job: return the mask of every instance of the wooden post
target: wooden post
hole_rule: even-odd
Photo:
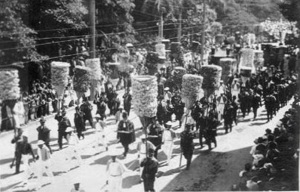
[[[203,65],[204,61],[204,52],[205,36],[205,28],[206,12],[206,0],[203,0],[203,27],[202,31],[201,44],[201,66]]]
[[[90,15],[91,35],[90,52],[90,54],[91,58],[95,58],[96,56],[96,37],[95,39],[96,34],[95,19],[95,0],[89,0],[90,5],[89,9],[90,7]]]

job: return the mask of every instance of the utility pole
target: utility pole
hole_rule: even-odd
[[[89,0],[90,7],[89,5],[90,11],[90,22],[91,28],[90,26],[91,31],[91,35],[90,50],[90,54],[91,58],[96,58],[96,34],[95,17],[95,0]]]
[[[177,33],[178,37],[177,36],[178,40],[176,41],[180,42],[181,38],[182,30],[182,8],[180,8],[179,19],[178,35]]]
[[[160,38],[159,43],[161,43],[161,41],[163,38],[163,12],[164,11],[160,10],[160,17],[159,32],[159,36]]]
[[[203,26],[201,40],[201,65],[203,65],[204,61],[204,52],[205,36],[205,28],[206,12],[206,0],[203,0]]]

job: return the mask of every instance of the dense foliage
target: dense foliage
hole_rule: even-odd
[[[96,13],[97,47],[104,53],[111,54],[114,52],[123,52],[126,43],[136,43],[137,46],[151,46],[156,42],[158,34],[158,24],[162,18],[164,25],[163,33],[165,38],[175,41],[179,38],[200,41],[201,37],[201,31],[206,30],[206,35],[207,41],[217,34],[222,33],[232,34],[237,31],[245,32],[255,32],[259,31],[258,24],[268,18],[272,20],[279,20],[281,16],[280,11],[290,20],[299,20],[299,15],[297,7],[300,3],[296,0],[287,0],[280,4],[280,10],[278,4],[281,0],[266,0],[262,1],[256,0],[206,0],[206,14],[205,27],[203,30],[203,1],[191,0],[104,0],[100,1],[96,1]],[[54,58],[63,57],[70,52],[63,51],[70,47],[74,48],[80,41],[85,42],[85,46],[88,47],[90,34],[89,11],[89,0],[11,0],[9,1],[1,1],[0,5],[0,54],[1,64],[9,64],[20,61],[34,61],[46,59],[47,57]],[[182,24],[182,30],[178,27]],[[73,50],[72,54],[77,55]]]

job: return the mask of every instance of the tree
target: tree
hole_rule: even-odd
[[[86,14],[88,13],[86,8],[83,4],[82,0],[12,0],[8,1],[1,1],[0,14],[0,20],[1,56],[0,54],[1,64],[8,64],[21,61],[38,61],[46,59],[44,56],[57,57],[60,44],[63,44],[73,42],[68,36],[84,34],[82,30],[87,26],[84,20]]]
[[[99,11],[97,16],[98,22],[97,31],[108,35],[100,35],[98,42],[98,46],[101,47],[102,53],[110,57],[111,54],[115,52],[121,52],[125,51],[125,47],[126,43],[132,43],[136,42],[134,35],[135,35],[135,31],[132,25],[134,19],[131,13],[135,7],[134,0],[104,0],[96,3],[96,9]]]
[[[22,18],[24,18],[23,16],[27,14],[26,12],[27,4],[26,0],[21,1],[15,0],[9,1],[1,1],[0,4],[0,55],[1,65],[11,64],[15,62],[39,59],[40,55],[36,51],[35,47],[36,41],[34,40],[34,36],[36,33],[33,29],[29,28],[24,22]]]
[[[89,30],[87,27],[87,17],[88,11],[86,6],[84,0],[28,0],[28,15],[27,24],[32,28],[38,32],[36,36],[37,38],[37,49],[40,54],[47,55],[51,57],[55,57],[59,56],[59,49],[66,47],[66,45],[72,45],[73,47],[80,38],[85,38],[84,35],[88,36]],[[71,36],[77,36],[75,37],[69,37]]]

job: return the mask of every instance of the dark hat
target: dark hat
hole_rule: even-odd
[[[41,122],[45,123],[46,121],[46,120],[43,115],[40,119],[40,123]]]
[[[150,153],[148,154],[154,154],[154,149],[150,148],[149,148],[148,152]]]

